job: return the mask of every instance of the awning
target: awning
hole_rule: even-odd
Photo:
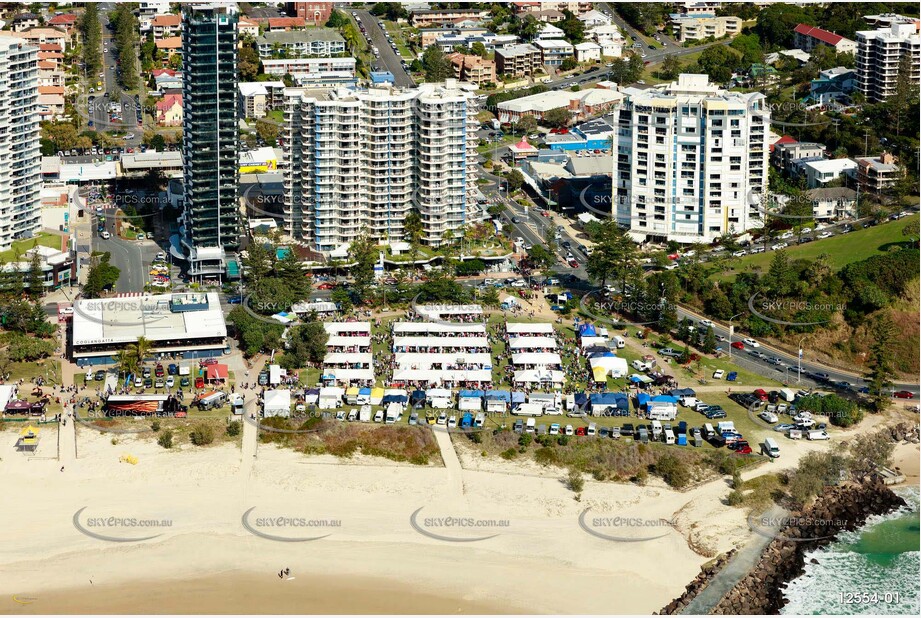
[[[595,365],[597,366],[592,367],[592,371],[593,377],[595,382],[606,382],[607,378],[608,371],[606,367]]]
[[[360,389],[357,387],[352,387],[348,388],[346,392],[346,396],[351,397],[358,396],[360,393]]]

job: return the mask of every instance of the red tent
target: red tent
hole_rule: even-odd
[[[228,366],[225,364],[216,364],[207,366],[207,380],[226,380],[228,377]]]

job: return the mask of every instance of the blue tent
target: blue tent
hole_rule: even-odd
[[[637,407],[641,408],[645,406],[650,399],[650,395],[646,393],[639,393],[637,396]]]
[[[387,404],[396,402],[397,403],[406,403],[408,399],[406,395],[397,395],[393,394],[391,395],[386,395],[383,397],[382,404]]]
[[[359,395],[362,396],[370,396],[371,394],[371,388],[367,387],[364,387],[359,389]]]
[[[695,397],[696,393],[693,389],[689,388],[680,388],[676,389],[669,390],[669,394],[674,397],[679,398],[685,396],[691,397]]]
[[[511,394],[509,391],[501,390],[491,390],[484,393],[487,400],[499,401],[503,401],[507,403],[511,401]]]
[[[459,397],[464,398],[481,398],[484,396],[484,392],[481,390],[461,390],[459,393]]]
[[[651,398],[650,401],[654,402],[665,403],[672,403],[677,404],[679,400],[675,397],[666,395],[659,395]]]
[[[516,404],[523,403],[527,400],[524,392],[520,391],[513,391],[512,394],[512,404]]]
[[[603,405],[614,406],[618,404],[616,393],[606,392],[604,393],[592,393],[590,396],[590,401],[592,405]]]
[[[613,393],[618,409],[625,411],[629,411],[629,400],[626,394],[622,393]]]
[[[589,400],[587,395],[583,392],[575,394],[574,398],[576,407],[583,408],[587,405]]]
[[[597,336],[596,330],[592,324],[585,323],[579,326],[579,333],[580,337],[593,337]]]
[[[418,402],[424,402],[426,398],[426,392],[421,390],[416,390],[411,393],[410,400],[415,403]]]

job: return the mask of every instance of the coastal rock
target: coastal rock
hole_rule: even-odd
[[[709,613],[722,615],[755,614],[778,614],[785,603],[783,596],[783,584],[800,576],[805,570],[805,555],[808,551],[829,544],[840,531],[857,529],[870,515],[882,514],[904,505],[904,500],[895,494],[878,479],[861,484],[852,484],[827,488],[810,507],[790,515],[790,522],[765,549],[755,567],[733,587]],[[712,578],[721,571],[735,553],[735,549],[702,568],[700,574],[687,586],[684,594],[664,607],[658,614],[673,615],[678,613],[707,586]],[[902,431],[918,428],[906,424]]]

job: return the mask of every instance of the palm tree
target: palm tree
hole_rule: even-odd
[[[129,353],[135,357],[135,361],[137,365],[142,364],[152,349],[152,342],[144,337],[139,337],[136,343],[129,345],[128,348]]]

